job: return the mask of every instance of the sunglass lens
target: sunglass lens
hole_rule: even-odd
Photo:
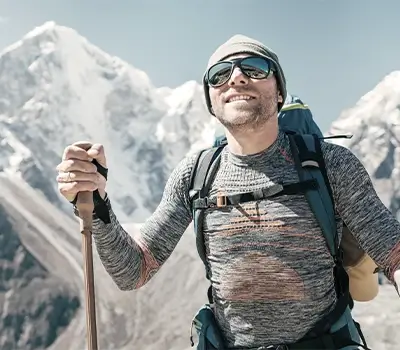
[[[218,86],[222,85],[227,82],[230,76],[231,71],[232,67],[232,63],[228,62],[221,62],[211,67],[208,73],[208,81],[211,86]]]
[[[262,58],[256,57],[250,57],[242,60],[241,65],[242,70],[244,74],[245,74],[249,77],[255,79],[262,79],[266,78],[269,74],[271,68],[270,63],[270,62]]]

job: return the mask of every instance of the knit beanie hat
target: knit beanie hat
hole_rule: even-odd
[[[277,55],[269,48],[257,40],[241,35],[235,35],[216,49],[210,58],[208,63],[207,70],[216,63],[223,60],[232,55],[237,54],[245,53],[260,56],[269,59],[275,64],[276,73],[275,71],[278,86],[284,102],[287,96],[286,85],[286,80]],[[209,87],[206,81],[206,72],[203,77],[203,84],[206,102],[209,112],[214,115],[209,94]],[[280,111],[284,103],[283,101],[282,103],[278,103],[278,111]]]

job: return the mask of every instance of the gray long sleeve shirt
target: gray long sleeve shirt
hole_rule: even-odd
[[[324,237],[304,196],[299,194],[229,206],[228,210],[208,209],[205,216],[204,229],[207,256],[212,272],[212,280],[217,319],[229,349],[254,348],[267,344],[294,342],[302,338],[317,320],[334,304],[336,297],[332,273],[333,261],[329,253]],[[170,176],[161,201],[157,209],[142,228],[140,238],[134,240],[122,228],[110,206],[111,223],[106,225],[98,219],[94,221],[94,238],[99,255],[106,269],[120,289],[127,290],[141,287],[153,276],[168,258],[192,220],[188,194],[190,175],[196,156],[190,156],[181,161]],[[365,169],[357,158],[347,148],[324,142],[322,148],[333,193],[338,217],[338,233],[341,229],[343,220],[362,246],[378,265],[384,267],[388,277],[393,280],[393,274],[400,264],[400,224],[379,199]],[[297,172],[294,165],[287,136],[280,132],[278,138],[267,150],[254,155],[242,156],[232,155],[226,147],[222,153],[221,163],[210,193],[213,198],[219,189],[229,194],[243,193],[285,182],[298,182]]]

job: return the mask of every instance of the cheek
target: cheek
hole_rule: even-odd
[[[211,102],[213,106],[218,105],[220,100],[220,93],[214,89],[210,89],[209,93]]]
[[[254,82],[254,86],[262,96],[266,96],[270,97],[278,95],[278,91],[275,79],[269,79],[265,80],[259,80]]]

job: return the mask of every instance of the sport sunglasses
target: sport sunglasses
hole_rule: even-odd
[[[242,73],[248,77],[254,79],[264,79],[268,77],[273,70],[273,62],[267,59],[260,57],[242,57],[244,58],[239,58],[228,61],[222,61],[217,63],[210,67],[206,73],[206,80],[209,85],[213,87],[218,87],[224,85],[230,78],[235,68],[238,66]]]

